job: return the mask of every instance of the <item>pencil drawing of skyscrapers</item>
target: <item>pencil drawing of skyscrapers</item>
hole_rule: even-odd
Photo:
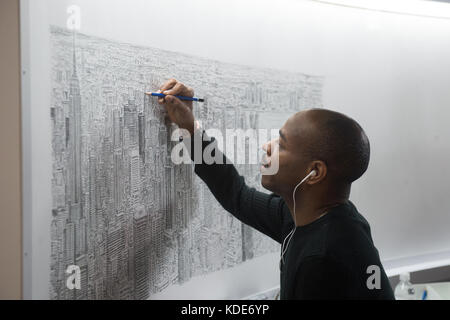
[[[279,250],[278,244],[242,223],[222,208],[206,186],[194,173],[192,164],[175,165],[171,160],[171,154],[176,142],[171,139],[176,126],[166,123],[164,109],[143,92],[157,89],[164,80],[174,77],[196,88],[196,95],[206,97],[206,103],[194,105],[194,112],[204,128],[217,128],[225,135],[226,129],[255,129],[273,126],[274,119],[300,110],[305,107],[321,107],[322,78],[314,76],[234,65],[154,48],[133,46],[52,27],[50,31],[52,47],[52,88],[50,112],[52,127],[52,187],[53,201],[51,230],[50,295],[52,299],[148,299],[154,294],[212,272],[232,267],[261,255]],[[236,167],[249,186],[261,190],[258,164],[236,163]],[[80,269],[81,289],[69,289],[66,284],[67,277],[66,268],[76,264]],[[247,140],[243,149],[250,149]]]

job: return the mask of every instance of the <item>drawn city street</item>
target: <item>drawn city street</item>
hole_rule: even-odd
[[[280,250],[279,244],[242,223],[222,208],[202,181],[195,175],[192,164],[174,165],[169,157],[175,142],[169,141],[175,126],[165,123],[163,109],[155,98],[146,96],[143,92],[156,90],[168,78],[175,78],[194,88],[196,97],[206,97],[206,103],[194,103],[194,112],[204,128],[231,129],[264,128],[271,129],[276,121],[305,108],[322,107],[322,78],[305,74],[235,65],[179,53],[121,43],[69,31],[53,26],[50,31],[52,50],[51,70],[52,84],[50,113],[52,124],[52,186],[53,202],[51,231],[50,294],[51,299],[146,299],[170,286],[184,283],[197,276],[232,267],[259,256]],[[262,191],[258,164],[236,164],[237,169],[245,178],[248,185]],[[66,286],[66,267],[77,264],[81,271],[81,290],[69,290]]]

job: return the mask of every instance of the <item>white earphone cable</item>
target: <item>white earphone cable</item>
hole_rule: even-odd
[[[296,216],[295,211],[296,207],[295,194],[298,187],[312,175],[315,174],[315,170],[313,170],[300,182],[297,184],[293,191],[293,206],[294,224],[294,228],[290,232],[285,238],[282,245],[281,255],[280,262],[280,267],[282,261],[284,264],[284,255],[287,250],[289,246],[290,241],[292,238],[295,232],[296,228]],[[287,243],[285,248],[284,249],[284,244],[286,240],[289,236],[289,239]]]

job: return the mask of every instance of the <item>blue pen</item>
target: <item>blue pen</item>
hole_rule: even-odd
[[[422,300],[426,300],[427,296],[427,290],[425,289],[422,296]]]
[[[200,98],[191,97],[181,96],[175,95],[175,97],[179,98],[181,100],[189,101],[193,101],[204,102],[204,99]],[[161,93],[147,92],[145,93],[148,95],[155,96],[163,98],[167,95]]]

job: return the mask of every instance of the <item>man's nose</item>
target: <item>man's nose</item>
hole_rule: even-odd
[[[272,141],[267,141],[269,142],[264,143],[262,147],[263,150],[266,151],[266,152],[269,156],[271,153],[271,147]]]

